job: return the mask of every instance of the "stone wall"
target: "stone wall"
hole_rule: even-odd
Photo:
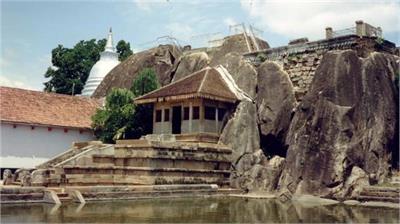
[[[350,49],[355,50],[360,57],[366,57],[373,52],[384,52],[394,54],[396,50],[395,44],[377,37],[365,37],[361,38],[355,34],[333,38],[310,42],[300,42],[297,44],[288,44],[290,45],[275,48],[271,48],[256,52],[252,52],[244,55],[246,59],[256,66],[258,66],[265,60],[273,61],[283,66],[284,71],[288,73],[293,84],[296,97],[299,101],[306,93],[312,81],[316,69],[325,53],[329,51],[342,50],[346,50]]]

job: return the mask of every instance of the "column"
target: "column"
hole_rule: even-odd
[[[218,130],[218,105],[214,108],[216,108],[215,117],[215,128],[216,126],[215,131],[217,134]]]
[[[330,27],[326,27],[325,31],[326,29],[326,39],[330,39],[333,38],[333,29]]]
[[[362,20],[358,20],[357,22],[356,20],[356,35],[360,36],[358,37],[366,36],[365,24],[364,23]]]
[[[164,107],[161,107],[161,133],[164,134],[165,134],[164,131],[165,130],[164,125],[165,125],[164,122],[165,118],[164,120],[165,116],[165,112]]]
[[[189,133],[192,133],[192,122],[193,108],[193,104],[191,101],[189,104]]]

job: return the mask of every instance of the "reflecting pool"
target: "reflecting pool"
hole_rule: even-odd
[[[297,223],[304,222],[308,223],[323,222],[329,223],[340,222],[378,223],[399,223],[399,217],[400,213],[397,209],[339,205],[317,206],[312,207],[290,202],[284,203],[271,199],[252,199],[225,197],[219,198],[212,197],[208,198],[185,198],[163,199],[153,199],[126,201],[102,202],[94,202],[83,205],[74,203],[70,203],[59,206],[48,204],[16,204],[1,205],[1,223],[25,223],[63,222],[86,223],[94,222],[103,223],[142,222],[158,223],[162,222],[175,223],[252,223],[285,222]]]

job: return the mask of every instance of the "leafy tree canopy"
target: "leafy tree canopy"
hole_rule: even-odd
[[[44,90],[48,92],[53,92],[72,95],[80,94],[85,84],[91,69],[95,63],[99,60],[101,51],[103,51],[106,44],[106,39],[103,39],[96,41],[96,39],[92,39],[87,41],[83,40],[79,42],[72,48],[67,48],[62,45],[59,45],[52,50],[52,66],[48,68],[44,76],[50,79],[44,83],[45,87]],[[120,53],[120,60],[125,58],[132,54],[129,42],[128,42],[122,40],[117,43],[117,52]]]
[[[144,68],[144,69],[140,71],[138,75],[134,80],[132,85],[131,90],[135,96],[136,97],[138,97],[156,89],[159,88],[159,84],[157,80],[156,74],[153,68]]]
[[[152,133],[152,111],[153,109],[151,105],[134,105],[133,100],[134,98],[154,90],[158,88],[159,85],[155,73],[153,69],[143,69],[134,81],[131,90],[123,89],[114,89],[107,95],[106,100],[105,107],[97,110],[96,114],[92,117],[93,127],[95,131],[95,135],[104,142],[108,143],[112,143],[119,139],[138,138],[146,134]]]
[[[132,102],[134,97],[132,93],[128,90],[124,89],[114,89],[107,95],[106,100],[105,107],[101,109],[98,109],[96,113],[92,118],[95,135],[102,141],[107,143],[111,143],[124,136],[121,136],[129,127],[130,122],[135,111],[135,107]]]
[[[130,43],[128,42],[123,41],[125,40],[120,40],[117,44],[116,49],[119,54],[119,59],[120,61],[124,61],[127,58],[133,54],[133,52],[130,47]]]

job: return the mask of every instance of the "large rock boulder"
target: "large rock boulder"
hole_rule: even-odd
[[[152,68],[155,70],[159,83],[163,86],[170,83],[172,78],[171,75],[175,68],[175,62],[179,59],[182,54],[181,49],[173,45],[159,45],[161,46],[140,52],[131,56],[110,71],[97,88],[92,96],[93,97],[98,98],[105,97],[110,92],[112,88],[131,88],[133,81],[140,71],[145,68]]]
[[[397,106],[398,93],[393,83],[394,77],[399,71],[399,66],[395,56],[379,53],[374,53],[364,59],[358,57],[353,50],[326,53],[317,69],[310,89],[297,108],[285,142],[289,145],[286,161],[286,166],[280,181],[280,188],[282,189],[290,185],[294,186],[297,193],[313,194],[317,195],[338,197],[347,196],[351,193],[345,183],[354,172],[353,167],[360,167],[368,176],[370,182],[382,182],[388,173],[391,157],[391,151],[398,149],[393,148],[396,137],[396,130],[398,110]]]
[[[232,163],[231,184],[234,187],[245,189],[247,188],[246,172],[252,168],[256,163],[253,153],[260,149],[260,145],[259,130],[257,125],[256,108],[255,103],[245,100],[240,102],[233,114],[232,118],[228,121],[223,130],[220,137],[220,142],[230,147],[233,150],[231,158]]]
[[[236,52],[231,52],[218,59],[216,63],[216,59],[211,61],[211,66],[215,66],[220,65],[224,66],[231,75],[234,80],[240,89],[241,88],[245,92],[252,98],[254,99],[256,95],[257,77],[257,72],[253,65],[249,62],[240,54]]]
[[[256,94],[257,78],[257,72],[251,63],[244,59],[245,58],[241,55],[248,52],[248,48],[243,34],[242,34],[225,37],[221,46],[210,49],[205,52],[195,52],[184,55],[178,63],[177,68],[174,74],[173,81],[178,80],[209,65],[210,66],[216,66],[221,65],[225,67],[230,74],[231,74],[237,85],[251,97],[254,98]],[[261,49],[269,48],[268,42],[258,39],[259,44]]]
[[[206,52],[193,52],[193,53],[189,53],[185,55],[180,58],[178,63],[177,64],[177,68],[173,77],[172,82],[174,82],[184,77],[202,69],[208,66],[210,60]]]
[[[267,153],[276,154],[284,156],[286,150],[284,144],[285,138],[290,125],[291,118],[296,102],[293,86],[288,74],[277,63],[270,61],[266,61],[258,67],[258,78],[256,104],[257,104],[259,125],[262,137],[262,147]]]
[[[209,52],[209,55],[211,59],[213,64],[216,65],[221,64],[221,61],[224,56],[230,53],[236,52],[237,53],[241,54],[248,53],[249,49],[247,43],[249,40],[248,38],[246,42],[246,37],[242,34],[238,34],[234,35],[228,36],[223,39],[222,45]],[[267,42],[263,40],[257,38],[258,43],[260,48],[260,50],[269,48],[269,46]],[[251,44],[251,41],[248,43]]]
[[[242,100],[237,107],[230,120],[226,124],[220,136],[219,141],[224,144],[228,146],[233,150],[232,157],[233,164],[236,164],[241,157],[246,154],[250,154],[254,152],[260,148],[260,144],[259,131],[257,124],[256,107],[254,103],[250,101]]]

